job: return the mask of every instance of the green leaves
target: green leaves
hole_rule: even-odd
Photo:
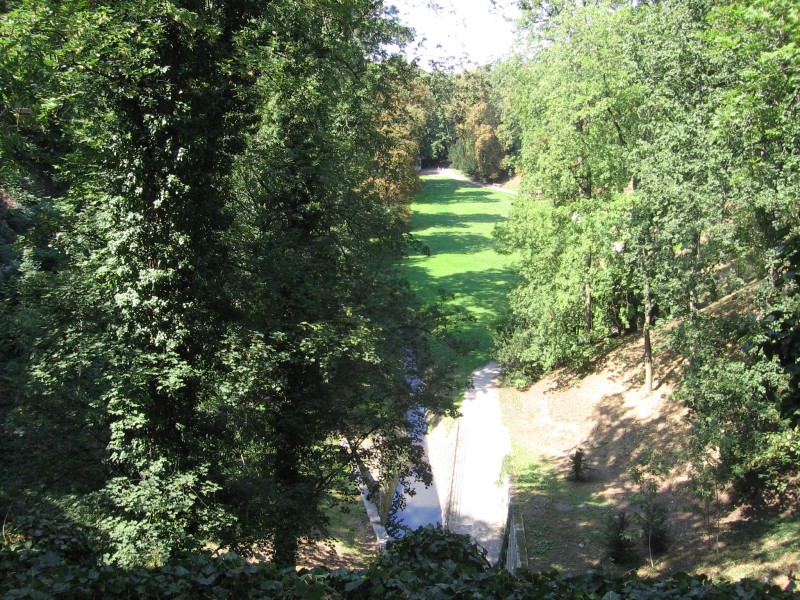
[[[37,219],[12,253],[3,228],[2,260],[8,258],[13,285],[3,290],[15,360],[3,363],[2,420],[13,436],[0,438],[4,453],[19,457],[13,489],[70,495],[68,514],[97,523],[97,541],[118,564],[159,564],[211,541],[246,550],[275,547],[279,562],[294,563],[298,539],[324,529],[322,506],[334,488],[353,485],[350,461],[360,457],[413,470],[426,468],[404,428],[408,408],[425,402],[433,410],[446,409],[453,379],[445,375],[418,393],[406,379],[409,352],[417,356],[419,372],[440,372],[428,356],[423,314],[393,266],[406,247],[402,205],[415,184],[412,160],[417,151],[403,139],[422,119],[415,111],[413,69],[383,47],[405,33],[380,4],[366,0],[205,3],[120,1],[107,6],[30,0],[3,14],[0,72],[11,83],[0,91],[0,105],[31,107],[29,120],[0,111],[0,197],[6,210],[6,194],[37,207]],[[357,441],[350,454],[341,447],[342,436]],[[15,381],[14,395],[5,390],[5,376]],[[303,594],[319,594],[312,581]]]
[[[104,564],[81,563],[69,560],[44,546],[29,551],[16,544],[0,550],[0,591],[8,598],[63,598],[108,596],[167,597],[175,599],[245,597],[298,599],[337,597],[357,599],[387,598],[506,598],[510,599],[605,598],[655,598],[694,597],[722,599],[735,598],[791,598],[793,593],[758,581],[744,579],[736,583],[709,580],[706,576],[681,573],[658,579],[641,579],[630,573],[622,575],[596,570],[581,576],[567,576],[556,573],[521,573],[515,577],[499,566],[488,567],[477,548],[464,536],[456,537],[445,530],[421,529],[413,532],[364,571],[281,570],[264,563],[249,563],[232,552],[213,558],[206,554],[174,561],[160,568],[125,570]]]

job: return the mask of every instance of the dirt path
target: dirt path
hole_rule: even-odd
[[[498,184],[488,184],[472,180],[456,170],[448,168],[444,168],[440,169],[427,169],[420,171],[420,175],[425,175],[440,176],[461,181],[477,187],[483,187],[506,193],[517,195],[517,191],[504,188]]]

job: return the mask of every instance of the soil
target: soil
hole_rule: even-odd
[[[323,565],[330,569],[345,569],[352,570],[365,569],[375,557],[378,551],[376,539],[370,523],[365,514],[360,513],[354,514],[347,531],[332,532],[335,539],[328,541],[322,541],[303,546],[298,560],[298,567],[311,568],[318,565]]]
[[[509,425],[516,454],[525,457],[520,463],[537,465],[527,472],[512,463],[512,510],[524,517],[530,568],[536,570],[556,569],[576,575],[601,564],[605,551],[604,537],[609,518],[622,510],[631,515],[639,511],[631,496],[641,489],[632,482],[631,470],[649,454],[660,458],[670,470],[660,481],[658,500],[668,508],[670,548],[664,555],[651,557],[643,543],[638,549],[639,560],[622,568],[636,568],[641,576],[651,576],[678,571],[703,572],[710,576],[736,580],[745,576],[769,580],[784,587],[788,582],[788,572],[800,564],[800,550],[795,539],[785,542],[790,552],[780,551],[776,560],[770,562],[768,549],[762,549],[754,533],[769,516],[747,507],[733,507],[721,496],[717,502],[703,503],[692,492],[684,462],[679,459],[688,434],[686,409],[672,395],[683,369],[682,361],[656,343],[655,379],[652,394],[645,391],[641,335],[634,335],[619,341],[617,346],[597,360],[589,374],[560,369],[523,391],[505,387],[502,391],[503,421]],[[585,451],[591,469],[585,482],[571,481],[571,455],[579,448]],[[749,556],[746,548],[755,548]]]

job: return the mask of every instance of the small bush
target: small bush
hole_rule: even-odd
[[[656,451],[651,449],[644,452],[640,463],[633,468],[631,473],[633,482],[639,486],[639,491],[631,495],[631,502],[639,508],[636,518],[640,526],[644,544],[646,548],[652,565],[654,555],[661,554],[668,549],[669,543],[668,528],[667,524],[668,510],[666,506],[658,501],[658,493],[664,478],[669,471],[665,458]]]
[[[631,528],[631,520],[626,512],[621,511],[611,516],[607,523],[604,539],[604,543],[607,555],[617,563],[622,564],[629,564],[633,562],[636,556],[635,551],[637,534]]]
[[[574,453],[569,456],[570,460],[570,466],[571,478],[576,481],[585,481],[588,477],[590,469],[588,465],[588,458],[586,453],[582,448],[578,448]]]
[[[667,523],[667,508],[662,504],[654,501],[642,505],[642,511],[638,516],[640,521],[644,544],[646,545],[650,556],[665,553],[669,546],[669,535]]]

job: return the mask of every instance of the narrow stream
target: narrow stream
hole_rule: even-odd
[[[401,481],[396,488],[394,501],[387,520],[387,531],[394,538],[402,537],[406,530],[414,530],[422,526],[441,524],[443,520],[438,491],[435,480],[431,485],[426,488],[422,482],[417,482],[412,485],[415,491],[413,496],[407,494]],[[410,428],[427,428],[426,419],[424,409],[410,411],[408,416]],[[428,458],[427,441],[423,435],[423,443],[426,459]],[[398,498],[404,498],[405,502],[404,508],[398,508]]]
[[[402,536],[406,530],[414,530],[422,526],[441,524],[443,520],[436,484],[434,480],[430,486],[426,487],[420,481],[414,484],[415,493],[412,497],[406,494],[402,483],[397,487],[396,496],[405,496],[405,507],[398,510],[395,502],[389,514],[387,530],[395,538]]]

